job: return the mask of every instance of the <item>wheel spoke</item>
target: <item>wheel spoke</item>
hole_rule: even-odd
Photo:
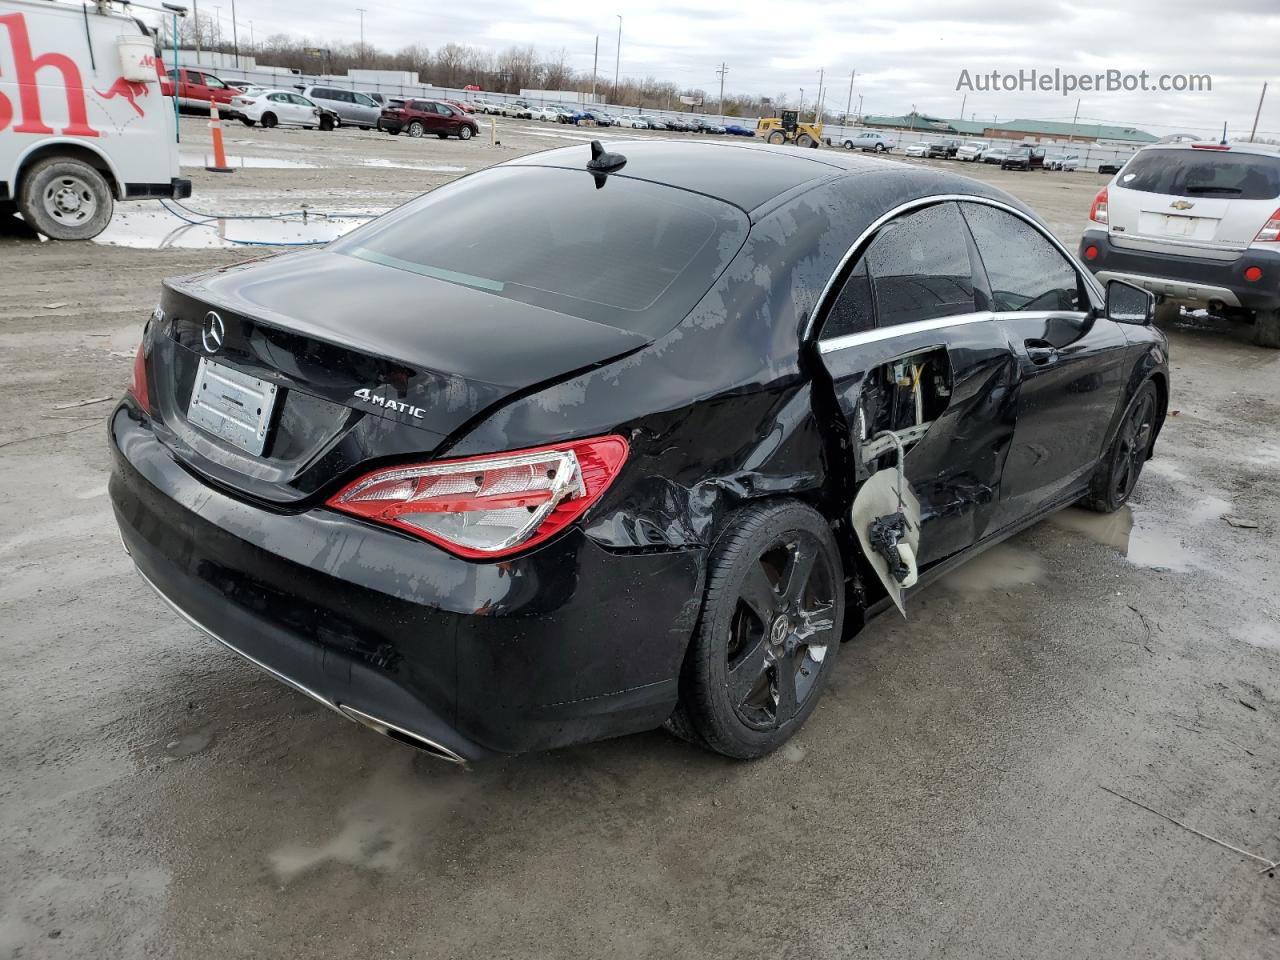
[[[757,560],[748,574],[742,588],[742,598],[767,632],[779,605],[779,598],[762,565]]]
[[[816,552],[801,541],[798,541],[788,549],[788,561],[780,581],[780,591],[785,601],[797,606],[803,596],[815,564]]]
[[[775,714],[778,725],[782,725],[794,717],[797,711],[796,675],[798,659],[794,657],[785,657],[773,662],[775,705]]]
[[[768,645],[766,636],[762,634],[755,640],[750,649],[736,658],[734,663],[729,665],[727,679],[731,702],[736,707],[741,707],[753,691],[757,682],[766,669],[765,651]]]
[[[797,632],[798,636],[806,643],[825,642],[825,639],[815,641],[815,637],[833,629],[834,621],[831,615],[833,608],[833,603],[822,603],[809,610],[800,611],[802,626]]]

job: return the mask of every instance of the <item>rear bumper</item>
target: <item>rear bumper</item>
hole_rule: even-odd
[[[676,681],[700,595],[701,552],[625,555],[604,550],[576,530],[517,560],[492,565],[464,561],[422,542],[320,508],[288,513],[263,508],[210,486],[178,464],[128,404],[118,407],[109,424],[113,464],[110,493],[122,540],[142,576],[187,620],[284,682],[354,720],[429,741],[457,759],[470,760],[589,741],[658,727],[675,707]]]
[[[124,183],[124,199],[128,200],[169,198],[174,199],[185,199],[190,197],[192,192],[192,184],[189,178],[173,178],[167,183]]]
[[[1079,259],[1103,282],[1113,279],[1127,280],[1169,300],[1201,305],[1219,301],[1228,306],[1254,310],[1271,310],[1280,308],[1280,251],[1245,250],[1236,260],[1224,261],[1190,255],[1155,253],[1116,247],[1104,230],[1087,229],[1079,244]],[[1245,280],[1245,270],[1255,266],[1262,270],[1262,279],[1256,282]],[[1091,246],[1096,248],[1096,256],[1090,260],[1084,252]]]

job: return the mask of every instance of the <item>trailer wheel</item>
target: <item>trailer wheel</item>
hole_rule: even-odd
[[[18,207],[25,221],[39,233],[56,240],[88,240],[102,232],[110,221],[113,210],[113,196],[107,181],[100,172],[82,161],[68,158],[50,157],[35,164],[24,177],[18,198]]]

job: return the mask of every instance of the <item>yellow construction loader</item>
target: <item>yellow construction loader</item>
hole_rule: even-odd
[[[760,119],[757,124],[757,135],[762,137],[770,144],[790,144],[800,147],[817,148],[821,142],[822,123],[803,123],[799,121],[799,111],[783,110],[778,117]]]

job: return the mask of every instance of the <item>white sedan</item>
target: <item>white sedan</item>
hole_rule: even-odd
[[[905,148],[904,152],[906,156],[921,157],[927,157],[929,145],[923,142],[911,143]]]
[[[647,120],[639,117],[627,115],[624,115],[618,118],[618,125],[624,127],[635,129],[649,129],[649,124]]]
[[[231,107],[246,126],[254,126],[257,122],[266,128],[282,125],[294,125],[310,129],[320,124],[321,111],[313,101],[297,93],[279,90],[263,90],[256,92],[247,92],[233,98]]]
[[[533,110],[530,118],[535,120],[550,121],[554,122],[559,120],[561,112],[547,107],[543,107]]]

